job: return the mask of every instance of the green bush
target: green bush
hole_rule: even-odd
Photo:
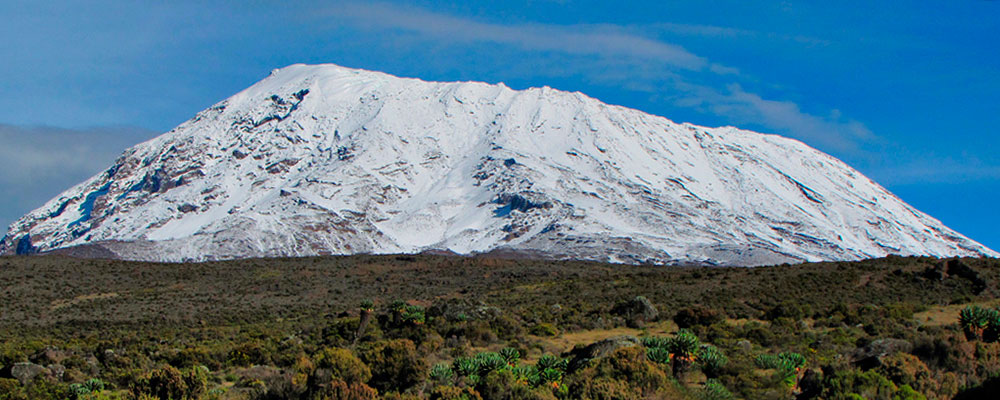
[[[538,336],[554,336],[558,334],[558,330],[552,324],[546,323],[540,323],[535,325],[530,329],[529,333]]]
[[[187,385],[185,381],[184,376],[180,371],[173,367],[168,365],[155,369],[142,379],[132,389],[135,396],[146,394],[163,399],[185,399],[187,392]]]
[[[481,379],[480,383],[476,385],[476,391],[482,396],[483,400],[504,399],[550,399],[555,400],[551,390],[534,390],[530,387],[517,379],[517,377],[509,370],[504,369],[492,371]]]
[[[330,370],[332,379],[341,380],[347,383],[364,383],[369,381],[372,377],[372,373],[368,366],[359,359],[349,350],[341,348],[325,348],[316,355],[314,363],[316,367]]]
[[[362,352],[362,359],[370,368],[372,375],[369,384],[381,392],[396,391],[402,392],[422,382],[426,379],[428,372],[427,362],[417,351],[413,342],[406,339],[398,339],[389,341],[377,343],[366,351]]]
[[[482,397],[473,388],[467,387],[443,386],[436,386],[431,392],[429,396],[430,400],[482,400]]]

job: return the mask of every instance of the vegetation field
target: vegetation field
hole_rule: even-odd
[[[442,399],[961,399],[996,398],[1000,388],[1000,260],[988,259],[887,258],[863,261],[754,268],[663,267],[424,255],[396,255],[247,260],[181,264],[164,264],[42,256],[0,258],[0,399],[320,399],[419,398]]]

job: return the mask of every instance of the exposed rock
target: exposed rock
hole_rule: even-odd
[[[33,362],[40,364],[59,364],[71,355],[67,352],[51,346],[45,348],[29,358]]]
[[[631,327],[637,328],[642,326],[647,322],[653,321],[658,317],[659,313],[655,306],[647,299],[642,296],[636,296],[634,299],[617,304],[611,312],[624,318],[627,324]]]
[[[882,358],[897,352],[910,352],[914,346],[906,340],[886,338],[888,339],[879,339],[872,342],[865,347],[856,349],[851,355],[851,361],[864,369],[872,368],[881,364]]]
[[[62,380],[63,377],[66,371],[66,369],[63,365],[59,364],[50,364],[46,366],[49,373],[54,379],[58,380]]]
[[[44,374],[49,374],[49,370],[43,366],[28,362],[15,363],[11,368],[11,375],[23,385],[27,385],[37,376]]]
[[[568,353],[570,359],[568,371],[573,371],[586,367],[591,361],[605,357],[611,354],[615,351],[620,348],[637,346],[641,344],[640,340],[633,336],[627,335],[623,335],[602,340],[583,347],[578,346]]]

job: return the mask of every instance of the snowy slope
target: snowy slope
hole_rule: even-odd
[[[731,128],[704,128],[602,103],[585,95],[544,88],[515,91],[500,84],[427,82],[331,65],[293,65],[273,72],[268,78],[208,109],[168,133],[128,150],[106,171],[69,190],[12,224],[0,246],[0,253],[26,253],[89,244],[120,258],[171,261],[326,254],[395,253],[448,250],[464,254],[493,251],[528,252],[536,256],[634,262],[748,265],[821,260],[849,260],[890,254],[948,256],[998,256],[995,252],[951,230],[908,205],[844,163],[791,139]]]

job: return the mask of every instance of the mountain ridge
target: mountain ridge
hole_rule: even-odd
[[[565,92],[546,87],[521,90],[477,82],[430,82],[326,64],[315,66],[298,64],[273,71],[269,77],[202,112],[169,132],[127,150],[111,168],[74,187],[12,224],[0,246],[0,253],[11,254],[93,245],[124,259],[171,261],[327,254],[404,253],[443,250],[464,254],[498,251],[539,253],[550,257],[631,263],[757,265],[787,262],[858,259],[888,255],[997,256],[995,252],[955,232],[912,207],[845,164],[796,140],[727,127],[705,128],[599,102],[579,92]]]

